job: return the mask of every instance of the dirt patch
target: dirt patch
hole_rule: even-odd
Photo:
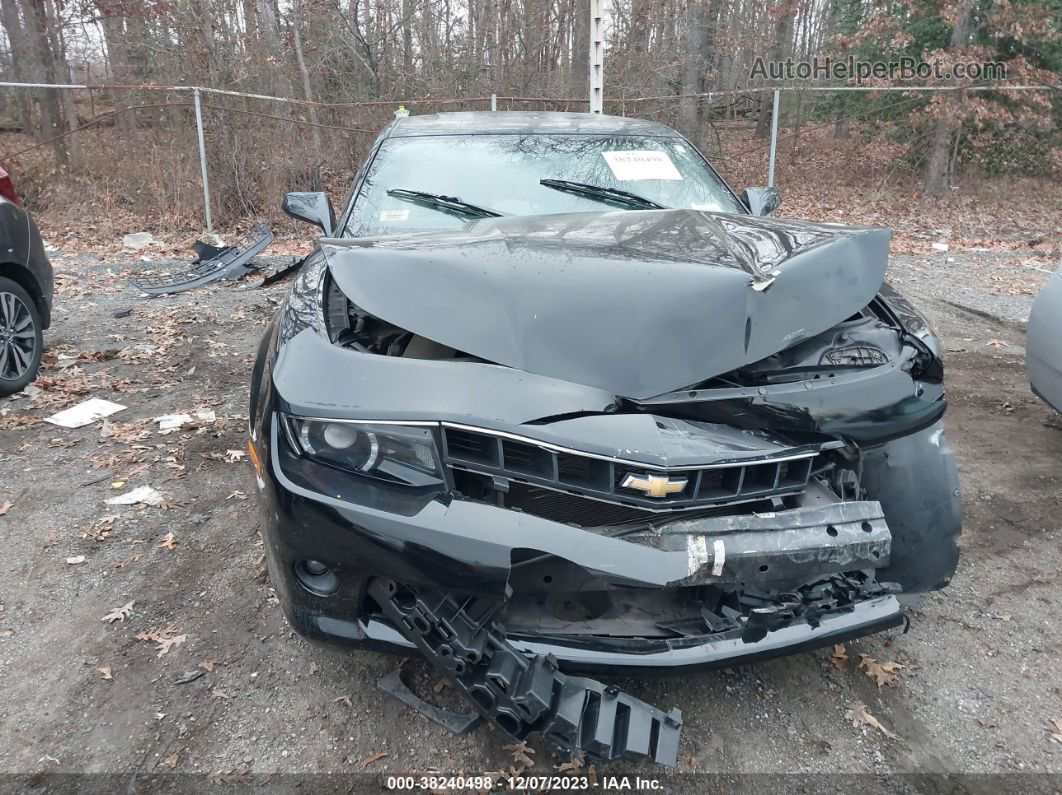
[[[0,724],[0,757],[6,772],[83,771],[145,776],[172,771],[229,774],[287,772],[499,771],[514,764],[504,738],[487,728],[455,737],[379,693],[373,683],[399,663],[397,658],[311,646],[289,631],[265,576],[252,476],[243,458],[249,366],[262,329],[284,296],[286,285],[262,290],[236,283],[155,301],[140,297],[118,277],[125,269],[88,257],[59,256],[55,261],[63,279],[40,393],[0,402],[0,503],[13,502],[0,524],[4,545],[0,586],[0,668],[5,718]],[[966,509],[962,562],[952,587],[927,599],[907,634],[879,635],[848,644],[843,671],[826,650],[717,673],[620,683],[653,704],[682,707],[686,720],[678,771],[859,773],[1059,771],[1062,748],[1045,727],[1062,716],[1056,629],[1062,619],[1060,525],[1062,494],[1062,421],[1029,393],[1021,365],[1021,331],[956,309],[923,290],[908,291],[932,313],[948,346],[948,434],[959,457]],[[91,395],[129,406],[103,423],[71,431],[34,421]],[[896,685],[878,687],[858,665],[860,654],[905,665]],[[217,419],[162,435],[153,417],[210,408]],[[106,499],[147,484],[163,493],[164,507],[105,505]],[[675,789],[699,789],[680,774],[620,765],[608,771],[670,776]],[[859,703],[899,740],[846,716]],[[419,663],[412,670],[417,688],[431,690],[438,679]],[[554,761],[539,747],[533,772],[552,773]],[[132,601],[127,618],[109,623],[100,619]]]

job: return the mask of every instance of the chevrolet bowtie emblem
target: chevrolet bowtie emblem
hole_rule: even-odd
[[[650,474],[643,478],[628,473],[620,485],[624,488],[635,489],[644,492],[648,497],[662,498],[668,495],[681,492],[687,484],[687,478],[678,478],[673,480],[668,477],[659,476]]]

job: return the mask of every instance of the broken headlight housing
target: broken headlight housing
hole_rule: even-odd
[[[327,466],[385,482],[416,487],[439,485],[443,480],[434,433],[431,426],[363,422],[307,418],[285,415],[282,421],[289,444],[295,452]]]

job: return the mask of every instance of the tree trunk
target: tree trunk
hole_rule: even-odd
[[[955,135],[961,125],[957,125],[950,119],[943,117],[936,120],[933,131],[923,184],[923,194],[928,195],[942,195],[950,190],[949,157]],[[967,0],[966,4],[960,9],[958,18],[951,34],[948,51],[953,52],[964,47],[968,41],[972,20],[974,4],[972,0]],[[940,92],[955,95],[938,97],[942,103],[961,101],[961,92]]]
[[[686,33],[686,55],[682,81],[682,94],[701,94],[704,90],[705,84],[704,79],[706,64],[706,43],[709,8],[708,0],[689,0]],[[681,120],[682,132],[692,140],[694,144],[700,146],[700,131],[703,113],[703,100],[699,97],[686,97],[681,102]]]
[[[17,0],[0,0],[0,18],[10,46],[11,58],[11,75],[13,80],[19,82],[27,82],[25,44],[25,35],[19,16]],[[16,90],[15,99],[18,110],[20,125],[24,133],[33,135],[36,131],[34,125],[30,96],[25,90]]]
[[[775,25],[772,59],[776,61],[783,60],[792,36],[792,16],[786,12],[785,8],[779,9],[780,16]],[[773,103],[770,95],[765,92],[760,92],[760,110],[754,137],[758,139],[767,138],[772,121]]]
[[[305,62],[300,33],[301,19],[299,15],[299,1],[295,0],[292,7],[293,18],[292,22],[293,42],[298,66],[302,79],[304,98],[309,102],[313,102],[314,98],[311,88],[310,76]],[[312,126],[311,131],[315,157],[315,164],[319,165],[323,159],[320,132],[318,127]],[[317,108],[313,105],[308,105],[309,122],[313,125],[318,124]]]
[[[48,36],[49,20],[44,0],[23,0],[28,38],[32,54],[32,59],[39,82],[56,83],[55,59]],[[61,110],[61,103],[58,89],[42,89],[40,103],[41,117],[41,131],[44,138],[55,138],[51,145],[58,167],[67,166],[68,158],[65,138],[57,137],[64,131]]]

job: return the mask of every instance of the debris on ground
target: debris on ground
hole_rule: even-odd
[[[125,505],[144,504],[158,507],[163,504],[164,499],[160,492],[149,486],[142,486],[124,494],[105,500],[106,505]]]
[[[156,242],[152,234],[148,232],[139,232],[124,235],[122,239],[123,248],[138,250],[148,247]]]
[[[183,266],[175,273],[165,270],[130,278],[130,284],[147,294],[158,295],[182,292],[221,280],[236,280],[257,269],[251,263],[253,259],[264,251],[273,240],[273,233],[265,223],[258,223],[250,233],[242,235],[232,246],[218,247],[197,240],[193,246],[198,258],[189,264]]]
[[[379,752],[371,755],[362,760],[358,765],[359,769],[363,770],[373,763],[381,759],[383,759],[389,756],[389,754],[384,752]]]
[[[120,411],[125,410],[126,406],[109,401],[96,398],[91,398],[77,405],[46,418],[45,421],[52,424],[71,429],[82,427]]]
[[[184,426],[192,423],[203,424],[209,424],[216,421],[216,415],[214,411],[209,409],[196,411],[191,414],[184,413],[164,415],[154,418],[159,425],[159,432],[163,435],[179,430]]]

